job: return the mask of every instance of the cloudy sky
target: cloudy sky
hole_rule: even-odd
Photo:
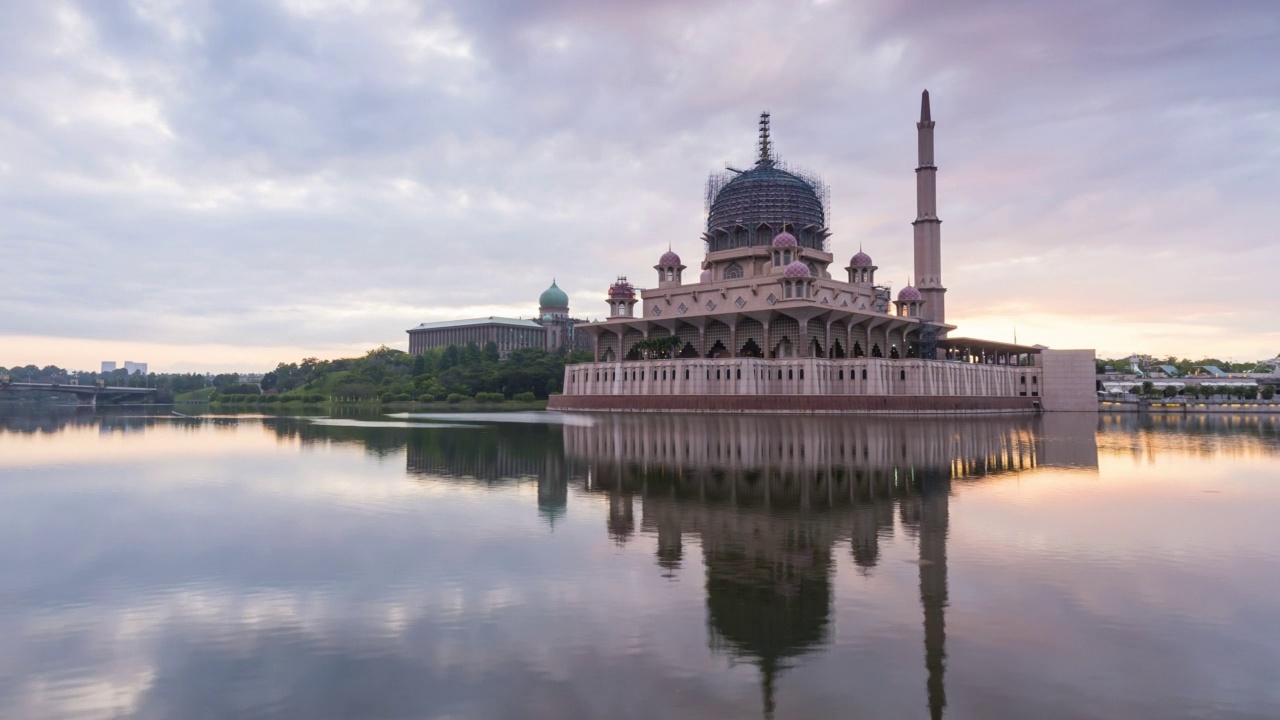
[[[920,89],[930,89],[936,128],[949,319],[965,334],[1063,347],[1096,347],[1103,356],[1134,352],[1255,359],[1280,353],[1280,253],[1274,221],[1280,160],[1280,6],[1270,0],[1226,4],[1175,0],[1041,4],[996,0],[919,4],[883,0],[810,2],[574,0],[444,2],[400,0],[51,0],[0,3],[0,361],[93,369],[103,359],[149,361],[158,370],[266,369],[281,361],[356,353],[378,345],[406,348],[406,329],[420,322],[490,314],[531,316],[539,293],[556,277],[579,316],[601,316],[603,291],[618,273],[647,284],[655,258],[670,245],[692,266],[702,254],[703,188],[709,172],[753,158],[757,113],[771,110],[776,150],[784,160],[820,173],[831,187],[833,247],[840,264],[862,245],[896,287],[908,280],[914,204],[915,128]]]

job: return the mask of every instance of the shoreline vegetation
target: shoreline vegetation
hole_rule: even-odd
[[[582,351],[549,352],[530,348],[512,350],[504,359],[495,342],[482,347],[452,345],[415,355],[382,346],[359,357],[327,360],[308,358],[296,363],[279,363],[275,369],[259,376],[230,373],[217,375],[187,374],[128,374],[121,370],[108,373],[67,371],[55,366],[0,368],[0,375],[8,375],[13,381],[91,385],[99,381],[114,387],[153,387],[157,391],[148,404],[200,405],[263,408],[285,406],[313,406],[376,407],[400,409],[545,409],[548,396],[561,391],[565,364],[590,361],[590,353]],[[58,401],[57,395],[35,397],[34,402]]]

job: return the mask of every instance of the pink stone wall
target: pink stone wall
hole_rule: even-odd
[[[547,409],[563,410],[630,412],[697,412],[822,413],[900,413],[904,414],[929,413],[1007,413],[1034,412],[1037,398],[1017,397],[835,396],[772,395],[768,396],[713,395],[591,395],[575,396],[551,396]]]

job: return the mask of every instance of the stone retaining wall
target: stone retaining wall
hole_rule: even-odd
[[[550,397],[548,410],[620,412],[715,412],[738,413],[857,413],[880,414],[955,414],[1034,413],[1037,409],[1037,398],[1004,397],[850,396],[766,395],[762,396],[712,395],[587,395],[575,396],[562,395]]]

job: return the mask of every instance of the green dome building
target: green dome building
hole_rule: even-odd
[[[554,314],[553,310],[560,310],[567,314],[569,303],[568,295],[553,281],[552,285],[539,296],[540,313],[545,314]]]

